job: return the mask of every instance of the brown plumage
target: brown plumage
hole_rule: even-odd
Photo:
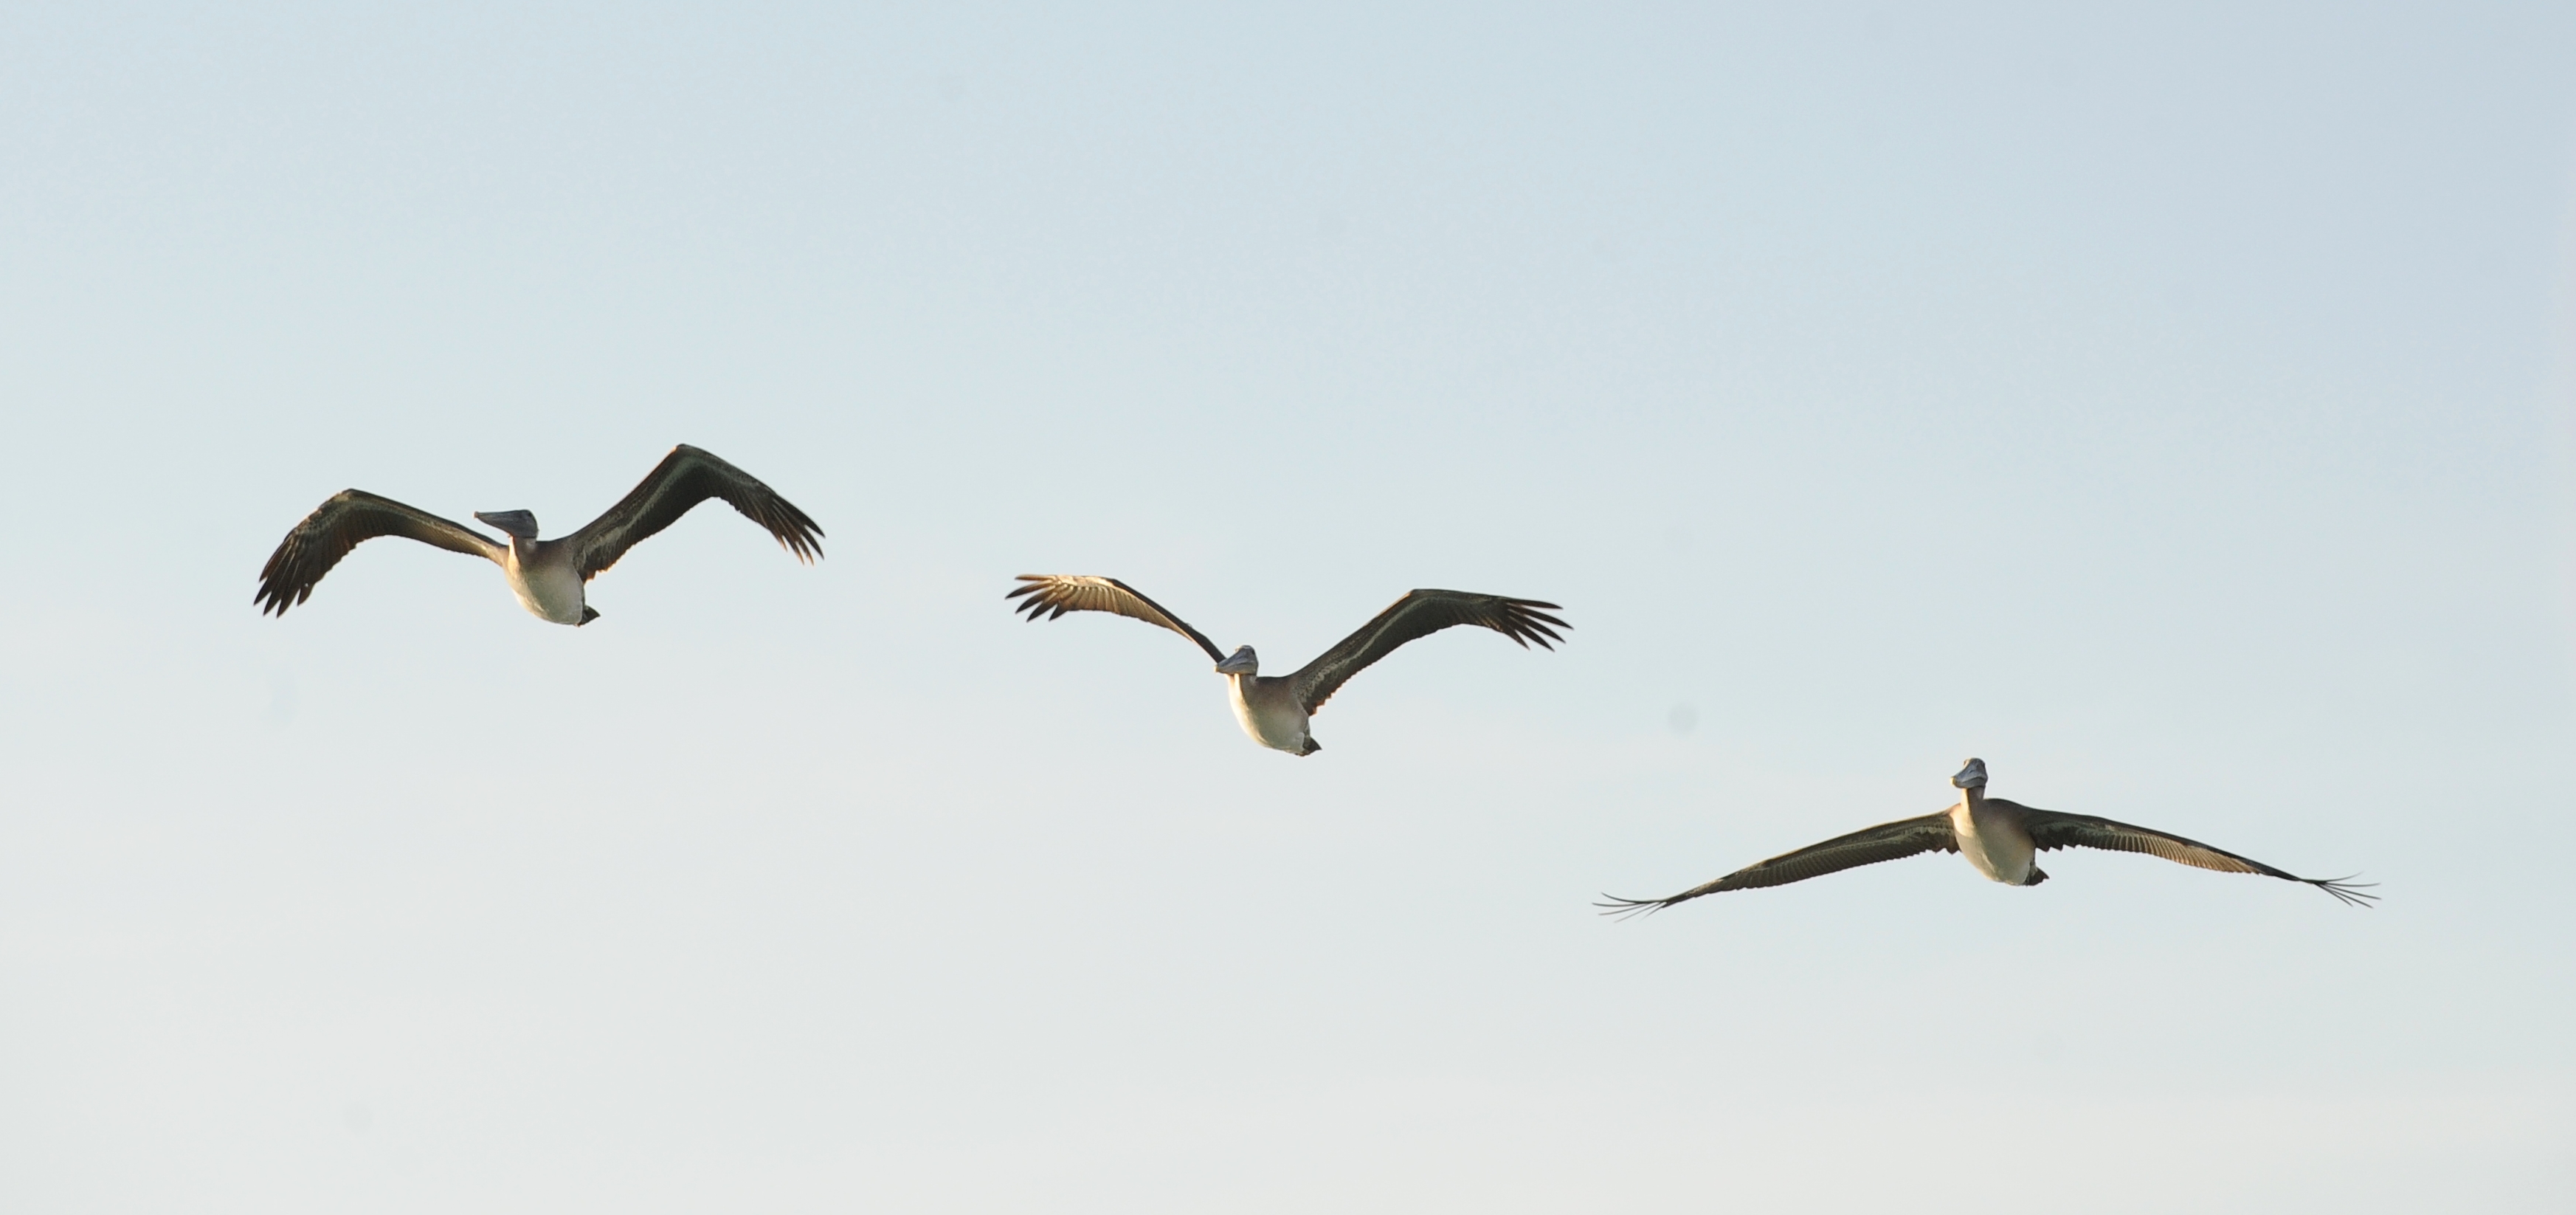
[[[1407,593],[1355,632],[1289,676],[1299,703],[1310,713],[1318,710],[1346,680],[1410,641],[1459,625],[1476,625],[1501,633],[1526,649],[1534,640],[1543,650],[1564,639],[1554,629],[1572,626],[1540,609],[1562,610],[1557,604],[1497,595],[1419,588]]]
[[[534,517],[521,510],[477,516],[512,533],[510,542],[496,541],[461,524],[359,489],[335,494],[289,532],[262,569],[254,601],[264,613],[280,614],[309,598],[316,583],[358,544],[380,536],[402,536],[500,564],[514,591],[531,612],[558,623],[582,624],[598,615],[586,605],[582,584],[614,564],[633,545],[661,531],[701,501],[718,497],[761,526],[803,563],[819,557],[821,529],[803,512],[755,478],[703,449],[679,444],[625,498],[579,531],[554,540],[538,540]]]
[[[1192,640],[1214,661],[1223,661],[1225,655],[1205,635],[1118,579],[1097,576],[1047,575],[1019,575],[1024,585],[1006,594],[1006,599],[1026,598],[1012,610],[1026,613],[1027,620],[1053,619],[1074,611],[1100,611],[1126,616],[1175,631]]]
[[[261,583],[254,600],[264,614],[281,614],[308,599],[316,583],[359,543],[382,536],[402,536],[455,552],[482,557],[500,565],[508,548],[456,522],[353,487],[332,496],[287,534],[260,571]]]
[[[1705,895],[1734,890],[1782,885],[1852,868],[1904,858],[1930,851],[1959,851],[1947,811],[1935,814],[1885,823],[1769,858],[1678,894],[1659,899],[1633,900],[1604,895],[1613,901],[1599,905],[1616,915],[1656,910]]]
[[[2348,879],[2310,879],[2171,833],[2101,818],[2048,811],[1984,795],[1988,777],[1984,761],[1971,758],[1952,782],[1963,791],[1960,800],[1941,813],[1882,824],[1779,855],[1669,897],[1640,900],[1605,896],[1604,914],[1627,916],[1723,891],[1780,885],[1931,851],[1966,852],[1972,865],[1994,881],[2032,887],[2048,879],[2031,861],[2036,852],[2077,846],[2140,853],[2214,871],[2256,874],[2315,886],[2348,905],[2366,906],[2378,897]]]
[[[1180,633],[1217,662],[1217,672],[1229,678],[1238,719],[1248,734],[1263,745],[1305,756],[1319,749],[1307,720],[1350,678],[1406,643],[1457,625],[1473,625],[1499,632],[1525,648],[1533,642],[1548,650],[1564,638],[1556,630],[1572,627],[1549,613],[1557,604],[1497,595],[1434,589],[1411,590],[1361,628],[1300,669],[1286,676],[1260,676],[1253,647],[1245,646],[1228,656],[1196,629],[1122,581],[1099,576],[1065,575],[1020,575],[1022,585],[1005,595],[1028,620],[1054,619],[1069,612],[1096,611],[1123,615]]]
[[[676,446],[629,494],[595,520],[559,542],[575,549],[577,567],[585,579],[612,567],[633,545],[663,530],[705,499],[719,498],[768,531],[781,546],[807,565],[820,556],[822,530],[808,515],[754,477],[709,452],[684,444]]]
[[[2379,896],[2363,894],[2346,879],[2308,879],[2234,853],[2176,835],[2103,818],[2082,816],[2007,803],[2021,811],[2036,848],[2043,851],[2080,847],[2145,854],[2207,870],[2261,875],[2313,885],[2351,905],[2365,905]]]

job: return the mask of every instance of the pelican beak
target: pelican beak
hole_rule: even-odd
[[[535,516],[530,512],[523,510],[496,512],[474,512],[474,518],[518,539],[533,542],[538,538],[538,526]]]
[[[1243,646],[1215,666],[1216,673],[1228,675],[1257,673],[1257,658],[1252,647]]]
[[[1984,760],[1972,757],[1952,779],[1954,786],[1963,789],[1983,787],[1989,782]]]

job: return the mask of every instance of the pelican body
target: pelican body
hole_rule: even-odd
[[[1958,852],[1987,879],[2010,886],[2036,886],[2049,878],[2035,863],[2036,852],[2076,846],[2147,854],[2209,870],[2262,875],[2312,885],[2350,905],[2365,906],[2378,897],[2348,879],[2306,879],[2251,859],[2162,831],[2104,819],[2039,809],[1987,795],[1988,773],[1983,759],[1969,758],[1951,781],[1961,794],[1950,808],[1935,814],[1883,824],[1777,856],[1673,896],[1648,900],[1616,899],[1598,905],[1617,915],[1656,910],[1705,895],[1740,889],[1781,885],[1848,869],[1933,851]]]
[[[1494,595],[1421,588],[1407,593],[1366,625],[1299,670],[1284,676],[1262,676],[1255,648],[1246,644],[1227,655],[1203,634],[1128,585],[1111,577],[1068,575],[1020,575],[1021,586],[1007,594],[1030,621],[1052,619],[1072,611],[1105,611],[1141,620],[1185,635],[1215,661],[1215,671],[1227,679],[1230,704],[1244,732],[1262,746],[1305,757],[1322,748],[1311,732],[1311,718],[1346,680],[1407,642],[1453,626],[1473,624],[1500,632],[1525,648],[1533,641],[1546,650],[1563,637],[1553,630],[1572,627],[1546,610],[1562,610],[1552,603]]]
[[[1311,734],[1311,714],[1299,701],[1288,678],[1259,676],[1256,652],[1247,644],[1214,668],[1227,679],[1229,701],[1237,720],[1247,735],[1268,748],[1304,755],[1321,748]]]
[[[675,447],[633,491],[600,517],[575,533],[552,540],[541,540],[536,517],[529,511],[476,512],[474,518],[507,534],[506,545],[462,525],[366,491],[349,489],[326,501],[287,535],[263,568],[255,601],[265,612],[279,615],[308,598],[317,582],[358,544],[378,536],[397,535],[495,562],[520,605],[539,619],[570,626],[584,625],[600,616],[585,600],[588,580],[612,566],[631,546],[661,531],[706,498],[720,498],[762,526],[803,563],[819,557],[821,529],[803,512],[750,475],[708,452],[685,444]]]
[[[1985,795],[1985,778],[1982,761],[1973,759],[1953,781],[1963,794],[1946,813],[1957,849],[1974,868],[1993,881],[2009,885],[2035,885],[2047,878],[2034,864],[2037,845],[2017,804],[1987,799]]]
[[[586,604],[586,580],[576,562],[577,549],[565,540],[540,541],[535,517],[527,511],[506,512],[475,512],[475,519],[507,532],[511,541],[499,559],[507,583],[520,604],[532,614],[553,623],[581,626],[599,615]]]

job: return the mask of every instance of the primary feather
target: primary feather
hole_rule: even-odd
[[[402,536],[451,551],[502,563],[507,547],[463,525],[378,495],[352,488],[331,497],[289,532],[262,568],[254,600],[264,614],[280,614],[308,599],[315,585],[360,542],[383,536]]]
[[[1171,630],[1192,640],[1213,660],[1222,662],[1226,656],[1202,633],[1122,581],[1102,576],[1024,574],[1016,577],[1025,584],[1007,593],[1006,599],[1026,599],[1012,607],[1014,612],[1024,612],[1026,620],[1054,619],[1071,611],[1098,611],[1121,615]]]
[[[1401,597],[1364,626],[1289,676],[1300,704],[1311,714],[1320,707],[1350,678],[1408,642],[1458,625],[1477,625],[1503,634],[1525,648],[1533,641],[1546,650],[1564,638],[1554,629],[1573,627],[1542,609],[1562,610],[1557,604],[1498,595],[1418,588]]]
[[[802,562],[811,563],[821,552],[822,529],[807,515],[756,478],[711,453],[682,443],[674,448],[629,494],[591,523],[559,542],[574,546],[576,565],[584,581],[614,565],[631,546],[662,531],[706,498],[719,498],[759,525]]]
[[[1930,851],[1957,852],[1958,846],[1947,810],[1935,814],[1881,824],[1766,859],[1684,892],[1658,899],[1636,900],[1604,895],[1611,901],[1597,904],[1610,914],[1627,915],[1656,910],[1706,895],[1732,890],[1783,885],[1852,868],[1899,859]]]

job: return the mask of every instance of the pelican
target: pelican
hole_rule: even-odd
[[[2376,884],[2301,877],[2245,857],[2165,832],[2106,819],[2044,810],[1985,795],[1988,775],[1984,761],[1971,757],[1951,780],[1963,796],[1944,812],[1879,825],[1777,856],[1673,896],[1644,900],[1609,897],[1604,914],[1623,915],[1656,910],[1708,894],[1740,889],[1774,886],[1935,850],[1961,853],[1980,874],[2005,885],[2035,886],[2048,878],[2034,863],[2035,852],[2076,846],[2147,854],[2209,870],[2263,875],[2313,885],[2349,905],[2366,906],[2378,897],[2363,890]]]
[[[474,513],[475,518],[508,534],[506,545],[457,523],[365,491],[350,488],[330,498],[287,534],[261,571],[261,584],[253,602],[277,616],[308,598],[317,582],[359,543],[380,536],[402,536],[455,552],[485,558],[500,566],[514,595],[527,611],[551,623],[580,626],[600,617],[586,602],[587,580],[614,565],[631,546],[663,530],[707,497],[721,498],[770,532],[782,546],[808,565],[820,552],[821,530],[807,515],[753,477],[711,453],[685,444],[676,446],[633,491],[593,522],[568,536],[540,541],[536,516],[525,510]]]
[[[1204,635],[1128,585],[1114,578],[1073,575],[1020,575],[1023,585],[1005,595],[1007,599],[1027,598],[1012,607],[1032,622],[1076,611],[1107,611],[1167,628],[1192,640],[1216,663],[1215,671],[1227,678],[1233,711],[1245,732],[1261,745],[1304,757],[1321,748],[1310,732],[1310,719],[1346,680],[1408,642],[1457,625],[1477,625],[1502,633],[1526,649],[1532,640],[1545,650],[1563,639],[1554,629],[1572,626],[1540,609],[1559,609],[1557,604],[1493,595],[1434,589],[1411,590],[1354,633],[1299,670],[1285,676],[1260,676],[1255,648],[1245,644],[1228,656]]]

